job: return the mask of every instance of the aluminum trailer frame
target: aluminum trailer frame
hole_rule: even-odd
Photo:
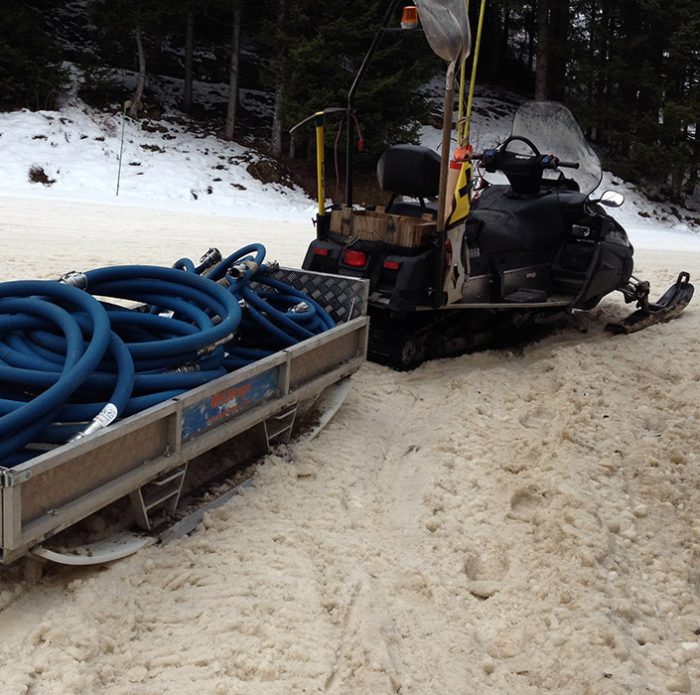
[[[355,373],[366,359],[369,320],[367,314],[368,281],[284,268],[275,272],[275,276],[306,292],[326,307],[337,323],[336,327],[121,421],[84,440],[60,446],[14,468],[0,468],[0,562],[7,564],[19,558],[44,540],[127,495],[142,502],[134,511],[148,527],[148,506],[143,503],[147,487],[164,489],[163,499],[177,503],[186,464],[198,456],[240,434],[257,429],[266,445],[289,438],[298,404],[320,395],[327,387]],[[172,481],[180,482],[173,493]]]

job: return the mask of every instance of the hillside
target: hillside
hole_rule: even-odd
[[[288,175],[281,175],[279,165],[254,147],[223,140],[173,108],[158,119],[133,120],[121,114],[91,108],[78,97],[75,88],[64,97],[60,111],[20,111],[0,114],[0,194],[135,205],[262,218],[307,220],[314,215],[315,204]],[[628,202],[616,215],[624,225],[647,230],[663,228],[683,233],[697,233],[700,228],[700,215],[674,206],[646,200],[634,187],[607,173],[601,187],[622,191]],[[522,99],[512,94],[484,86],[477,89],[471,138],[476,148],[495,145],[508,135],[513,112]],[[427,125],[420,130],[423,143],[437,150],[440,138],[438,129]],[[433,82],[427,89],[439,101],[438,92]],[[332,163],[327,163],[328,179],[332,183]],[[122,164],[117,198],[120,151]],[[263,101],[258,98],[254,101],[261,110]]]

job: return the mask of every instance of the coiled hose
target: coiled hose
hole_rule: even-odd
[[[217,249],[210,249],[197,266],[188,258],[179,259],[172,267],[134,265],[100,268],[80,274],[71,273],[60,281],[19,281],[0,283],[0,466],[10,467],[33,457],[51,445],[81,439],[127,415],[131,415],[335,326],[333,320],[317,301],[269,275],[270,269],[264,265],[265,248],[258,243],[240,249],[223,260]]]

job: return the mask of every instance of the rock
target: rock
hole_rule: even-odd
[[[482,580],[471,581],[469,588],[470,593],[479,598],[486,599],[494,595],[500,588],[499,583],[495,581]]]
[[[641,626],[634,629],[632,633],[634,638],[640,646],[655,641],[655,635],[651,629]]]
[[[687,671],[684,670],[679,672],[676,676],[669,680],[666,684],[667,689],[672,692],[685,693],[691,693],[691,683],[689,675]]]
[[[261,159],[248,165],[246,169],[251,176],[264,184],[276,183],[292,188],[291,182],[287,173],[278,162],[268,159]]]

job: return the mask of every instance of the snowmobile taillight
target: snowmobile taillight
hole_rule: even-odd
[[[453,251],[452,244],[450,239],[446,239],[444,247],[444,264],[446,268],[451,267],[452,263],[452,259]]]
[[[331,251],[327,248],[317,246],[313,248],[313,254],[317,256],[327,257]]]
[[[364,268],[367,263],[367,255],[364,251],[360,251],[351,249],[346,249],[343,254],[343,261],[346,265],[357,268]]]
[[[383,263],[383,268],[388,270],[397,271],[401,268],[401,263],[397,261],[389,260],[385,260]]]

